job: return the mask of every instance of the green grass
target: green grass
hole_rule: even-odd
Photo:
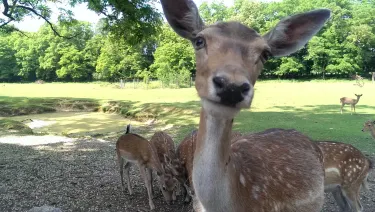
[[[33,131],[26,125],[19,121],[17,121],[9,119],[0,119],[0,135],[11,134],[26,135],[33,134]]]
[[[272,80],[257,82],[254,100],[251,109],[244,110],[236,117],[234,129],[244,132],[254,132],[274,127],[283,128],[294,128],[301,131],[312,138],[320,140],[332,140],[350,143],[364,151],[375,152],[375,142],[369,134],[361,131],[364,121],[375,118],[375,107],[374,95],[375,85],[367,81],[362,88],[353,85],[354,81],[310,81],[305,82]],[[119,113],[138,121],[144,121],[157,118],[157,123],[152,126],[139,122],[133,122],[140,127],[140,133],[150,136],[157,129],[165,129],[177,140],[181,139],[192,129],[197,127],[200,105],[195,88],[177,89],[118,89],[114,87],[97,83],[86,84],[80,83],[47,83],[45,84],[0,84],[0,107],[14,107],[9,105],[22,105],[26,107],[36,101],[38,105],[48,106],[45,102],[67,99],[68,102],[81,101],[85,100],[99,105],[102,111]],[[339,99],[345,96],[354,98],[354,92],[363,94],[357,106],[357,114],[350,115],[350,106],[344,106],[344,114],[340,114],[340,106]],[[118,125],[122,129],[128,120],[121,122],[113,117],[110,118],[118,121],[110,122],[101,121],[108,124],[100,128],[110,128],[114,125]],[[95,120],[101,120],[99,116],[79,122],[82,126],[90,126],[94,129]],[[71,119],[66,127],[73,125],[75,121]]]

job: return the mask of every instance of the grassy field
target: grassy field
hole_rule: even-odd
[[[375,107],[374,95],[375,85],[367,81],[362,88],[353,85],[353,81],[317,81],[303,82],[281,81],[259,81],[255,87],[255,96],[251,109],[242,111],[235,120],[235,129],[244,132],[255,132],[270,128],[294,128],[303,132],[314,139],[323,140],[331,140],[347,142],[365,151],[375,152],[375,142],[368,133],[361,132],[364,121],[375,118]],[[132,117],[143,117],[139,121],[156,118],[158,120],[155,126],[159,129],[166,129],[178,140],[182,139],[192,128],[197,127],[200,104],[194,88],[178,89],[119,89],[107,84],[59,83],[49,83],[45,84],[0,84],[0,111],[17,108],[21,110],[29,106],[55,108],[59,105],[63,108],[79,108],[79,102],[87,102],[91,109],[98,106],[103,111],[112,111]],[[340,114],[340,106],[339,99],[344,96],[355,98],[354,93],[363,94],[357,106],[356,114],[350,115],[350,106],[344,106],[344,114]],[[91,126],[96,119],[100,121],[100,117],[94,117],[89,123],[85,124],[85,120],[81,120],[78,127]],[[113,125],[125,124],[119,121],[107,122],[102,120],[109,129]],[[74,125],[73,118],[66,126]],[[154,129],[148,129],[144,131],[150,133]],[[28,110],[25,110],[23,114],[27,114]],[[107,119],[116,119],[112,116]],[[64,102],[65,106],[61,106]]]

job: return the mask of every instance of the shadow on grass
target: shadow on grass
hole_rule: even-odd
[[[344,107],[344,113],[340,115],[340,104],[334,105],[306,105],[297,107],[287,106],[275,106],[274,111],[244,110],[236,117],[234,126],[235,130],[243,132],[254,132],[263,130],[269,128],[294,128],[317,140],[327,140],[340,141],[352,144],[360,149],[364,151],[373,151],[375,144],[370,135],[361,131],[363,124],[366,120],[375,118],[375,111],[373,106],[365,105],[357,105],[356,114],[350,115],[350,107]],[[62,129],[87,128],[91,131],[122,130],[128,121],[124,120],[124,116],[129,120],[141,121],[138,127],[138,132],[146,137],[150,137],[156,130],[164,130],[172,136],[178,144],[186,134],[187,134],[193,129],[198,127],[199,117],[199,113],[201,105],[199,101],[193,101],[181,103],[150,103],[140,104],[139,102],[125,101],[116,101],[102,100],[102,103],[95,100],[86,99],[83,101],[92,102],[97,102],[101,108],[107,108],[98,110],[122,115],[123,117],[119,116],[97,116],[89,117],[84,114],[69,114],[64,119],[69,120],[60,124]],[[151,120],[158,120],[154,123],[150,125],[145,122]],[[368,111],[374,111],[374,113],[362,113],[361,109]],[[71,98],[67,102],[73,102],[78,101],[78,99]],[[19,97],[15,100],[20,101],[27,98]],[[30,102],[41,101],[40,99],[37,100],[29,99]],[[4,97],[13,101],[14,98]],[[46,99],[48,103],[52,100]]]
[[[279,112],[271,112],[243,111],[236,117],[235,122],[234,129],[244,132],[254,132],[261,131],[268,128],[294,128],[304,133],[313,139],[318,140],[326,140],[339,141],[349,143],[362,150],[371,153],[375,152],[375,142],[369,133],[365,133],[361,131],[364,123],[366,120],[375,118],[375,113],[361,113],[361,109],[374,109],[374,107],[366,105],[361,105],[357,107],[357,114],[350,115],[350,111],[346,111],[342,114],[340,114],[340,105],[308,105],[296,108],[288,106],[275,107]]]

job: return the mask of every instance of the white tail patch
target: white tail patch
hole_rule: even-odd
[[[326,174],[327,173],[330,172],[334,172],[338,174],[339,176],[340,174],[340,173],[339,169],[332,167],[330,168],[325,169]]]

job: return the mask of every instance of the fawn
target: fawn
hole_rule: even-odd
[[[340,98],[340,102],[342,105],[341,104],[341,108],[340,110],[342,115],[343,106],[344,107],[346,105],[351,105],[351,115],[354,108],[354,113],[355,111],[355,105],[359,102],[360,98],[363,95],[361,94],[356,94],[354,95],[358,98],[356,99],[350,98],[348,97],[344,97]]]
[[[318,141],[317,144],[323,153],[325,173],[325,192],[332,192],[333,195],[341,211],[350,211],[359,212],[363,210],[360,200],[360,191],[361,185],[368,190],[368,184],[367,180],[370,170],[373,169],[373,163],[357,149],[351,145],[339,142],[325,141]]]
[[[127,185],[130,196],[133,193],[129,174],[129,170],[132,164],[136,164],[139,168],[141,176],[144,180],[147,191],[148,192],[149,204],[151,210],[155,209],[155,206],[153,202],[152,179],[152,170],[156,171],[159,184],[164,197],[168,204],[169,204],[172,198],[175,183],[173,177],[165,173],[165,171],[159,159],[157,154],[156,149],[149,141],[141,136],[136,134],[130,133],[130,125],[128,125],[125,134],[120,136],[117,141],[116,146],[117,160],[119,165],[122,188],[124,189],[123,173],[125,168],[125,177],[127,181]]]
[[[168,134],[162,131],[159,131],[154,134],[150,140],[151,145],[153,145],[156,149],[157,154],[158,158],[161,163],[162,167],[165,171],[165,175],[168,175],[169,178],[173,178],[174,179],[168,183],[173,183],[173,186],[172,184],[168,185],[169,188],[174,187],[172,188],[176,188],[176,187],[178,183],[176,177],[175,179],[173,175],[174,173],[172,168],[171,170],[171,166],[175,167],[176,166],[180,166],[179,160],[177,159],[176,152],[173,140]],[[172,200],[175,201],[176,199],[176,191],[174,189],[172,195]]]

